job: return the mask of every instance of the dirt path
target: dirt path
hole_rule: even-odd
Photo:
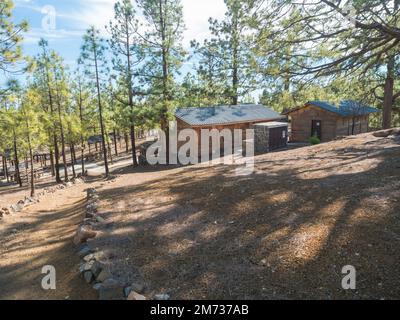
[[[7,299],[11,300],[22,299],[95,299],[95,293],[91,286],[85,286],[77,271],[79,260],[75,252],[75,248],[72,243],[72,237],[82,217],[85,201],[85,190],[89,185],[82,183],[65,190],[60,190],[53,194],[46,195],[41,202],[26,209],[18,215],[7,216],[0,224],[0,299]],[[41,288],[42,275],[41,270],[44,265],[52,265],[56,268],[57,276],[57,290],[46,291]]]

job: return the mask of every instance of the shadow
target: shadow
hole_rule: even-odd
[[[85,207],[84,199],[62,210],[55,212],[51,209],[20,217],[16,222],[1,226],[1,252],[2,258],[0,264],[0,300],[62,300],[66,299],[77,300],[96,299],[95,291],[90,286],[85,284],[78,272],[80,261],[76,252],[76,247],[72,244],[72,239],[78,224],[82,221]],[[42,267],[46,265],[54,266],[56,270],[57,290],[42,290],[41,281],[46,274],[42,274]]]
[[[384,147],[378,141],[375,149],[362,145],[351,148],[315,152],[315,155],[297,155],[296,151],[282,155],[283,159],[275,159],[271,156],[256,158],[256,172],[246,177],[235,176],[233,167],[219,166],[211,168],[191,167],[177,174],[165,174],[160,178],[124,187],[99,189],[107,223],[102,226],[103,235],[92,242],[94,246],[115,252],[112,274],[127,283],[138,277],[146,279],[151,293],[170,293],[173,299],[397,299],[400,295],[400,281],[398,277],[400,270],[400,200],[400,147],[392,144]],[[357,290],[342,290],[342,267],[353,264],[357,271]],[[134,179],[136,173],[129,171],[119,171]],[[362,170],[352,170],[355,164],[364,165]],[[363,163],[372,159],[374,164]]]

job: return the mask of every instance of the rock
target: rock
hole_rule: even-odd
[[[93,195],[97,193],[96,189],[92,188],[88,188],[90,189],[87,189],[87,197],[88,199]]]
[[[393,128],[395,129],[390,129],[386,130],[378,131],[374,133],[373,134],[374,137],[385,137],[385,138],[393,135],[396,136],[400,135],[400,128]]]
[[[79,271],[79,272],[84,274],[85,272],[90,271],[96,279],[98,276],[104,268],[104,265],[97,261],[92,260],[92,261],[84,263],[80,266]]]
[[[5,208],[5,207],[1,209],[3,212],[3,214],[8,215],[10,214],[10,209],[9,208]]]
[[[132,290],[140,294],[143,294],[146,288],[146,285],[142,282],[135,282],[131,284],[131,286]]]
[[[103,223],[107,221],[103,218],[99,216],[95,216],[96,221],[100,223]]]
[[[124,300],[124,289],[121,284],[117,281],[113,279],[107,279],[101,286],[99,290],[99,300]]]
[[[94,252],[87,244],[86,244],[82,246],[78,252],[78,256],[81,258],[82,258]]]
[[[14,204],[16,205],[11,205],[11,207],[10,207],[12,212],[17,213],[22,211],[23,207],[19,204]]]
[[[88,220],[95,218],[95,217],[94,213],[88,212],[86,212],[85,217],[85,219],[90,219]]]
[[[106,269],[103,269],[100,273],[96,278],[96,281],[101,282],[105,282],[106,280],[111,278],[112,276],[110,272]]]
[[[137,300],[135,301],[142,301],[146,300],[146,296],[145,298],[144,296],[139,294],[134,291],[131,291],[131,292],[128,297],[127,300],[133,301]]]
[[[94,201],[98,201],[99,200],[99,196],[97,194],[93,194],[92,196],[91,194],[90,200]]]
[[[125,297],[128,297],[132,290],[132,288],[131,287],[128,287],[124,288],[124,293]]]
[[[89,212],[97,212],[98,208],[98,205],[95,203],[91,203],[93,204],[90,204],[86,206],[86,210]]]
[[[104,259],[105,254],[101,251],[97,252],[93,252],[89,254],[84,257],[83,258],[84,261],[88,262],[93,260],[97,260],[98,261],[102,259],[103,257]]]
[[[90,271],[95,261],[89,261],[91,262],[87,262],[80,265],[79,270],[80,273],[83,273],[87,271]]]
[[[102,283],[98,283],[94,285],[93,288],[93,289],[97,291],[101,289],[103,285]]]
[[[80,226],[77,231],[73,241],[75,245],[77,245],[83,243],[84,243],[89,239],[95,238],[97,234],[96,232],[91,230],[86,226]]]
[[[91,284],[94,279],[94,277],[91,271],[87,271],[85,272],[84,273],[84,278],[86,282],[86,283]]]
[[[170,299],[170,296],[167,294],[158,294],[154,296],[154,300],[165,301]]]
[[[93,260],[97,260],[95,254],[91,253],[89,254],[84,257],[83,256],[83,260],[86,262],[89,262]]]
[[[95,261],[92,266],[91,269],[90,269],[96,279],[97,279],[104,268],[105,266],[101,263],[97,261]]]

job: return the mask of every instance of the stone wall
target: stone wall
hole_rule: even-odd
[[[269,152],[269,127],[265,126],[255,125],[251,125],[250,129],[254,129],[254,143],[255,153],[265,153]]]

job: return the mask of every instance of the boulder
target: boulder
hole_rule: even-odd
[[[87,197],[88,199],[93,195],[97,193],[96,189],[92,188],[88,188],[90,189],[87,189]]]
[[[390,129],[386,130],[378,131],[374,133],[373,132],[373,136],[378,137],[385,137],[385,138],[393,135],[396,136],[400,135],[400,128],[393,128],[395,129]]]
[[[87,219],[91,220],[91,219],[95,218],[95,217],[94,213],[90,212],[86,212],[85,217],[85,221]]]
[[[99,291],[99,300],[124,300],[124,289],[122,285],[117,281],[113,279],[107,279],[100,287],[98,293]]]
[[[17,213],[22,211],[23,207],[24,206],[22,206],[18,203],[16,204],[10,206],[12,207],[10,207],[12,212]]]
[[[105,268],[105,266],[101,263],[97,261],[94,261],[94,263],[92,265],[91,269],[90,269],[96,279]]]
[[[132,290],[140,294],[143,294],[145,291],[146,287],[145,283],[140,281],[137,281],[131,284],[131,286]]]
[[[106,280],[111,278],[112,276],[110,272],[106,269],[104,268],[96,278],[96,281],[101,282],[105,282]]]
[[[89,284],[93,282],[94,281],[94,277],[91,271],[88,271],[84,272],[84,278],[86,282],[87,283]]]
[[[146,297],[142,296],[144,295],[139,295],[141,294],[134,292],[136,291],[131,291],[127,299],[128,300],[133,301],[137,300],[135,301],[142,301],[146,300]]]
[[[95,203],[91,203],[93,204],[88,204],[86,207],[87,212],[97,212],[98,208],[98,205]]]
[[[94,252],[94,250],[93,250],[86,244],[84,244],[80,249],[79,247],[78,255],[81,259],[82,258]]]
[[[104,265],[97,261],[92,260],[92,261],[87,262],[82,264],[79,268],[79,272],[83,274],[88,271],[90,271],[93,275],[96,278],[101,272],[104,268]]]
[[[103,223],[107,221],[103,218],[97,215],[96,217],[95,215],[95,218],[98,223]]]
[[[91,253],[87,255],[82,259],[87,262],[94,260],[98,260],[96,261],[100,260],[104,257],[104,253],[102,251],[98,251],[100,252]]]
[[[97,233],[86,226],[80,226],[77,231],[73,241],[75,245],[80,245],[78,244],[86,243],[88,239],[91,239],[96,237]]]
[[[124,293],[125,297],[128,297],[132,290],[132,288],[130,287],[125,287],[124,289]]]

